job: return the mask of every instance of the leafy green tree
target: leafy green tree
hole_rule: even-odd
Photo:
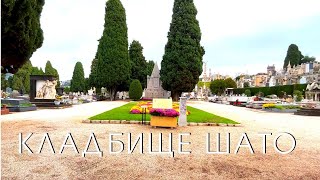
[[[130,99],[137,100],[139,100],[142,96],[143,91],[142,86],[139,80],[135,79],[137,80],[133,80],[131,84],[130,83],[129,94]]]
[[[224,80],[225,82],[226,88],[236,88],[237,86],[236,82],[231,78],[228,78]]]
[[[84,71],[83,66],[81,62],[77,62],[74,68],[73,74],[71,82],[70,90],[73,92],[84,92],[86,88],[84,73]]]
[[[250,87],[249,82],[244,82],[243,87],[244,85],[244,88]]]
[[[301,59],[301,60],[299,64],[306,63],[308,63],[316,61],[316,58],[312,56],[313,57],[305,56]]]
[[[68,86],[64,88],[64,92],[68,94],[71,92],[70,89],[70,87]]]
[[[151,76],[155,63],[154,61],[150,60],[147,62],[147,75]]]
[[[134,40],[130,45],[129,50],[129,56],[131,68],[131,79],[138,79],[141,83],[143,90],[146,86],[147,74],[147,63],[145,58],[143,55],[143,48],[139,41]]]
[[[128,37],[125,10],[120,1],[121,0],[108,0],[106,3],[106,9],[104,29],[103,34],[99,42],[97,56],[98,61],[97,66],[97,76],[96,78],[98,87],[106,87],[110,95],[110,99],[113,101],[117,90],[119,86],[125,83],[130,77],[130,64],[128,52]]]
[[[290,64],[292,68],[295,65],[299,65],[301,60],[303,57],[303,56],[300,51],[297,45],[293,44],[291,44],[288,49],[286,57],[284,61],[284,63],[283,68],[286,69],[290,61]]]
[[[45,71],[45,75],[51,75],[56,77],[57,79],[57,87],[60,87],[59,75],[57,70],[54,68],[53,67],[50,61],[49,60],[46,62]]]
[[[172,99],[177,101],[182,92],[191,92],[199,80],[199,77],[202,72],[202,64],[203,66],[202,58],[205,53],[204,48],[200,45],[201,37],[201,32],[197,18],[196,20],[197,11],[195,6],[192,0],[175,0],[174,3],[172,19],[168,36],[168,41],[165,47],[165,53],[162,60],[161,65],[161,70],[160,72],[163,89],[171,91]]]
[[[250,97],[251,95],[251,91],[248,89],[246,89],[244,93],[246,96]]]
[[[42,46],[43,38],[43,32],[40,26],[40,17],[44,3],[44,0],[2,0],[1,3],[1,65],[7,69],[11,69],[10,71],[14,73],[29,59],[36,50]],[[14,69],[8,68],[13,65]]]
[[[207,87],[205,88],[210,88],[210,86],[211,82],[207,82],[199,81],[197,84],[197,86],[202,88]]]
[[[223,95],[225,91],[226,87],[226,84],[224,80],[220,79],[215,79],[217,80],[212,81],[210,85],[210,89],[212,93],[219,95]]]

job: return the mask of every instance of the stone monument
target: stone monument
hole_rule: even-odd
[[[168,92],[162,88],[162,83],[160,79],[160,71],[158,67],[157,63],[155,63],[151,76],[147,76],[147,87],[145,90],[145,98],[168,98]]]
[[[179,126],[187,126],[187,107],[186,103],[187,101],[187,97],[180,97],[180,105],[179,110],[180,108],[180,113],[178,123]]]
[[[47,75],[31,75],[30,78],[30,102],[35,105],[39,107],[54,107],[58,106],[55,103],[57,93],[56,89],[57,81],[55,76]],[[60,105],[63,106],[65,105]]]

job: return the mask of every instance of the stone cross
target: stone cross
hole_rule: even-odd
[[[187,105],[186,107],[187,98],[185,97],[180,97],[180,114],[178,122],[179,127],[180,126],[187,126]]]

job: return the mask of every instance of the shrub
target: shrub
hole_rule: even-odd
[[[263,108],[267,109],[271,108],[269,109],[274,108],[275,108],[276,105],[274,104],[263,104]]]
[[[244,93],[246,96],[250,97],[251,95],[251,91],[248,89],[246,89]]]
[[[142,86],[139,80],[133,80],[131,84],[130,83],[129,94],[130,99],[137,100],[139,100],[141,97],[143,92],[142,87]]]
[[[303,96],[301,91],[297,90],[296,89],[293,93],[295,97],[296,95],[296,101],[299,102],[303,99]]]
[[[285,109],[284,106],[278,105],[277,104],[274,108],[281,110],[284,110]]]

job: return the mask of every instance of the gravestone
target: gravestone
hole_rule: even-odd
[[[167,91],[162,88],[162,83],[160,79],[160,71],[157,65],[158,64],[155,64],[152,72],[151,76],[147,76],[147,89],[146,87],[144,94],[146,95],[143,97],[148,98],[168,98],[168,94]]]

